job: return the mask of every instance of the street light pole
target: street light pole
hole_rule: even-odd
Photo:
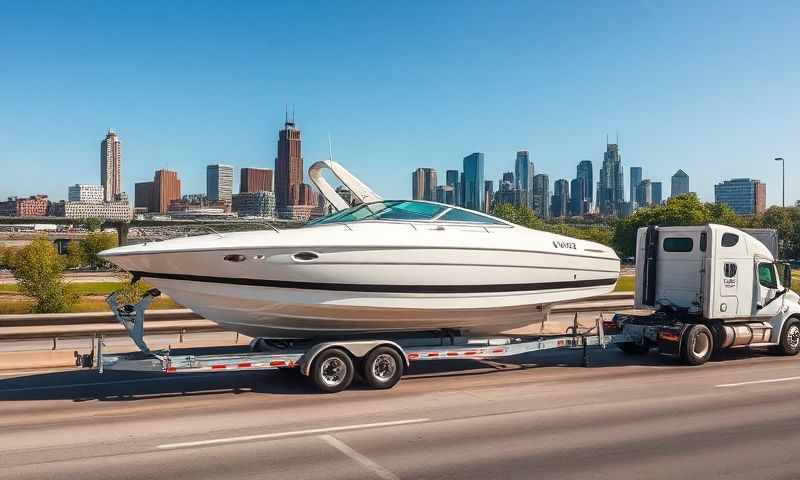
[[[776,160],[774,161],[780,161],[782,164],[782,205],[784,209],[786,207],[785,202],[785,162],[783,158],[779,157],[778,157],[774,159]]]

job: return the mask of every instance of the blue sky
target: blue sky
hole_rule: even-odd
[[[415,167],[461,168],[462,157],[474,151],[485,152],[487,180],[512,169],[516,149],[530,149],[537,173],[572,179],[579,160],[592,159],[597,177],[606,135],[620,135],[626,183],[630,166],[643,166],[645,178],[666,181],[679,167],[690,173],[691,185],[705,200],[713,200],[713,183],[725,178],[751,176],[767,182],[768,203],[780,203],[780,166],[771,159],[779,154],[787,159],[787,204],[800,197],[800,84],[800,2],[529,2],[246,2],[0,2],[0,196],[45,193],[60,200],[71,183],[99,183],[99,143],[110,126],[123,139],[123,188],[132,195],[134,182],[151,179],[155,168],[177,169],[185,193],[204,192],[206,163],[229,163],[238,168],[248,166],[272,167],[286,103],[295,106],[297,123],[303,132],[305,166],[328,157],[328,133],[333,137],[334,156],[385,197],[410,197],[410,174]]]

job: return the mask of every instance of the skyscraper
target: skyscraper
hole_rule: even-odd
[[[446,170],[446,185],[453,188],[453,205],[461,205],[462,203],[460,193],[460,189],[459,170]]]
[[[662,189],[662,182],[651,182],[652,192],[652,201],[653,205],[659,205],[663,202]]]
[[[412,174],[412,198],[416,200],[420,200],[435,201],[436,197],[436,189],[438,181],[436,169],[431,168],[417,168]]]
[[[482,206],[484,182],[484,153],[475,152],[463,158],[464,184],[464,207],[470,209],[477,211],[482,211]]]
[[[584,200],[589,203],[585,213],[590,211],[594,202],[594,197],[593,192],[594,188],[593,173],[593,166],[591,160],[583,160],[578,164],[576,178],[584,179],[585,185]]]
[[[181,198],[181,184],[176,172],[164,169],[155,171],[153,185],[153,193],[151,197],[151,202],[150,211],[162,213],[167,213],[172,200],[176,200]]]
[[[118,136],[113,130],[109,129],[106,136],[101,142],[101,184],[104,189],[104,201],[109,202],[115,201],[119,197],[122,192],[121,187],[121,161],[122,157],[121,144]]]
[[[736,213],[740,215],[756,215],[764,212],[766,207],[766,185],[759,180],[747,178],[735,178],[715,185],[715,203],[728,205]]]
[[[553,217],[563,217],[569,215],[569,181],[565,179],[560,179],[555,181],[554,186],[554,191],[552,197],[552,204],[551,208]]]
[[[607,144],[607,149],[604,155],[603,165],[600,171],[597,192],[597,202],[601,214],[606,215],[621,215],[623,210],[624,198],[624,183],[620,152],[617,144]]]
[[[264,191],[273,191],[273,172],[271,169],[257,168],[242,168],[240,171],[240,193],[244,193]]]
[[[532,195],[534,170],[532,161],[530,163],[529,152],[526,150],[516,152],[515,170],[516,187],[521,190],[526,191],[529,203],[528,207],[532,206]]]
[[[653,203],[652,198],[652,184],[649,179],[645,179],[640,181],[636,188],[635,197],[635,206],[640,207],[645,207],[649,206]]]
[[[503,172],[501,182],[508,182],[512,184],[512,187],[516,187],[514,172]]]
[[[687,193],[689,193],[690,189],[689,181],[689,177],[681,168],[671,177],[671,190],[670,197],[675,197]]]
[[[629,179],[630,183],[629,190],[630,194],[629,199],[632,205],[631,206],[635,209],[638,203],[637,193],[639,185],[642,180],[642,167],[630,167],[630,177]]]
[[[580,216],[586,214],[588,211],[589,202],[586,196],[586,178],[577,177],[570,182],[570,214],[574,216]]]
[[[455,197],[454,192],[454,188],[449,185],[438,185],[436,188],[436,202],[442,203],[450,205],[454,205]]]
[[[492,207],[494,194],[493,181],[489,180],[484,181],[483,202],[483,211],[487,213],[490,212]]]
[[[534,176],[533,195],[533,211],[541,218],[547,218],[550,213],[550,203],[549,180],[549,176],[545,174],[537,174]]]
[[[275,164],[275,183],[276,205],[279,209],[288,205],[299,204],[300,186],[303,182],[303,160],[301,152],[301,131],[295,127],[294,119],[290,122],[287,114],[283,130],[279,130],[278,149]]]
[[[207,166],[207,189],[206,191],[209,201],[220,201],[229,203],[232,201],[233,187],[233,167],[228,165],[216,164]]]

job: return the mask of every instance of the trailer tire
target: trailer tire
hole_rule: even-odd
[[[615,345],[623,352],[630,355],[643,355],[648,354],[650,350],[650,346],[646,345],[642,345],[637,343],[631,342],[622,342]]]
[[[363,380],[371,387],[377,389],[389,389],[398,383],[403,374],[404,366],[404,362],[402,356],[393,348],[385,346],[379,346],[371,351],[364,359],[362,363],[362,372]]]
[[[318,389],[326,393],[334,393],[342,391],[349,387],[353,380],[355,371],[353,362],[349,354],[343,350],[338,348],[331,348],[319,353],[314,360],[311,366],[310,378]]]
[[[796,319],[789,319],[782,330],[779,343],[775,349],[780,355],[792,356],[798,354],[800,351],[800,322]]]
[[[710,329],[704,325],[700,324],[696,324],[686,330],[683,335],[680,356],[683,363],[694,366],[701,365],[707,362],[713,353],[714,347],[714,337]]]

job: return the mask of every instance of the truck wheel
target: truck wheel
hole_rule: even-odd
[[[622,342],[615,345],[623,352],[630,355],[644,355],[648,353],[651,347],[632,342]]]
[[[353,362],[349,355],[343,350],[336,348],[331,348],[320,353],[314,360],[311,367],[311,378],[317,388],[326,393],[335,393],[346,389],[352,382],[354,375],[354,367]]]
[[[380,389],[387,389],[391,388],[398,383],[403,373],[404,365],[402,357],[395,349],[386,346],[382,346],[374,349],[367,355],[363,362],[363,368],[362,373],[364,381],[373,388]]]
[[[683,362],[688,365],[701,365],[707,362],[713,352],[714,342],[712,332],[704,325],[698,324],[691,327],[685,332],[683,336],[680,355]]]
[[[800,352],[800,322],[795,319],[790,319],[782,331],[779,344],[776,348],[777,352],[782,355],[792,356]]]

